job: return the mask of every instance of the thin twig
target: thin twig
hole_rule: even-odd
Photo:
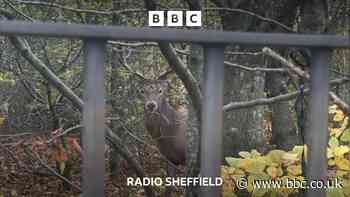
[[[15,155],[15,153],[14,153],[8,148],[2,144],[0,142],[0,147],[4,149],[18,164],[23,163],[24,165],[24,167],[27,172],[31,172],[31,171],[27,165],[23,162],[20,161]]]
[[[275,24],[281,27],[287,31],[290,32],[295,32],[292,28],[287,26],[282,23],[281,23],[276,20],[262,16],[250,11],[241,9],[231,8],[225,8],[215,7],[213,8],[205,8],[202,10],[209,11],[224,11],[233,12],[237,12],[249,15],[257,18],[263,21]]]
[[[162,154],[158,148],[156,148],[140,138],[138,136],[134,135],[132,131],[124,124],[122,120],[117,120],[120,122],[121,126],[124,130],[125,132],[126,130],[126,133],[139,142],[151,148],[152,149],[157,151],[160,155],[162,159],[168,163],[178,171],[181,172],[181,171],[177,166],[167,159],[165,155]]]
[[[16,0],[14,1],[21,4],[25,4],[37,6],[42,6],[58,8],[60,9],[78,13],[97,14],[101,15],[105,15],[122,14],[128,13],[133,12],[131,13],[138,12],[144,12],[147,10],[143,9],[126,9],[114,11],[101,11],[97,10],[87,9],[74,8],[66,6],[51,2],[32,1],[28,1]]]
[[[33,133],[19,133],[15,134],[4,134],[0,135],[0,137],[20,137],[26,135],[33,135]]]
[[[47,139],[47,143],[50,143],[56,139],[65,135],[75,130],[80,129],[84,126],[82,125],[77,125],[72,127],[71,127],[60,133],[61,134],[56,135],[48,140]]]
[[[240,69],[247,71],[257,72],[261,71],[259,72],[280,72],[284,73],[288,71],[287,70],[283,68],[269,68],[253,67],[249,67],[242,65],[234,63],[228,62],[229,61],[224,61],[224,63],[225,65]]]
[[[295,91],[295,92],[290,93],[268,98],[259,98],[254,100],[238,102],[232,102],[227,104],[223,106],[223,111],[226,112],[238,109],[248,108],[263,105],[267,105],[279,102],[286,101],[296,98],[300,93],[299,91]],[[340,78],[342,79],[337,79],[330,81],[330,85],[332,86],[334,85],[338,85],[346,83],[350,81],[348,78]],[[306,89],[305,92],[307,94],[309,93],[310,89]]]
[[[26,148],[26,150],[27,154],[39,161],[40,165],[44,167],[48,170],[54,175],[63,181],[67,183],[77,190],[77,191],[82,192],[81,188],[73,183],[65,177],[61,175],[52,168],[45,163],[45,162],[41,160],[40,156],[35,152],[31,151],[30,149]]]
[[[16,8],[10,1],[6,0],[4,0],[6,4],[10,7],[16,12],[22,16],[26,19],[32,22],[35,21],[34,19],[28,16]]]

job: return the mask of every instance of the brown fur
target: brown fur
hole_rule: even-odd
[[[187,109],[184,107],[179,107],[175,110],[167,101],[164,93],[167,87],[165,82],[161,81],[157,81],[147,85],[144,90],[145,102],[145,125],[148,132],[149,132],[153,139],[157,141],[158,147],[161,153],[171,162],[176,165],[183,164],[185,163],[185,136],[187,113]],[[155,104],[155,108],[154,111],[150,110],[147,105],[150,103]]]

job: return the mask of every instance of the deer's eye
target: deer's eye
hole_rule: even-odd
[[[142,90],[141,88],[140,93],[142,93],[143,95],[144,91],[143,88]]]
[[[159,89],[159,93],[162,93],[162,89]]]

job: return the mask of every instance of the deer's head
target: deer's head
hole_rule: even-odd
[[[146,112],[151,113],[157,112],[160,106],[164,100],[165,96],[166,95],[164,95],[168,87],[168,82],[164,80],[156,80],[152,81],[149,81],[145,82],[145,85],[143,89],[142,88],[142,93],[144,97],[144,107]]]

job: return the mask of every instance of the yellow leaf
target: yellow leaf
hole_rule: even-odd
[[[251,158],[251,154],[249,152],[245,151],[242,151],[238,153],[242,158]]]
[[[64,161],[60,161],[59,164],[60,175],[61,174],[63,174],[65,169],[65,165],[66,166]]]
[[[287,167],[287,171],[290,175],[297,176],[302,174],[302,172],[301,165],[291,165]]]
[[[251,156],[254,158],[261,156],[261,152],[260,154],[256,149],[253,149],[251,152]]]
[[[266,170],[269,175],[274,179],[283,175],[283,172],[281,168],[279,167],[273,167],[271,166],[266,169],[268,170]]]
[[[307,149],[308,151],[307,147],[308,148],[306,144],[305,144],[303,149],[304,157],[305,161],[307,161],[307,157],[308,159],[307,155],[308,157],[307,153]]]
[[[348,146],[341,145],[341,146],[336,147],[332,150],[335,156],[341,157],[345,156],[343,155],[347,153],[350,151],[350,147]]]
[[[329,159],[333,157],[334,157],[333,149],[329,148],[327,148],[327,159]]]
[[[342,129],[343,127],[344,131],[348,126],[349,121],[349,117],[346,117],[343,122],[341,126]]]
[[[337,137],[337,138],[341,136],[344,133],[348,126],[349,119],[347,116],[341,124],[340,127],[333,128],[329,128],[330,132],[330,135],[333,136]]]
[[[337,138],[342,134],[344,130],[341,128],[330,128],[330,132],[331,130],[330,134],[331,136],[335,136]]]
[[[246,170],[246,169],[252,167],[250,166],[254,165],[254,160],[252,159],[241,159],[240,161],[239,159],[238,166],[240,168]]]
[[[329,167],[330,166],[334,166],[335,164],[335,160],[333,159],[329,159],[328,162]]]
[[[250,173],[258,174],[263,173],[264,173],[263,171],[265,170],[266,164],[265,162],[257,159],[242,159],[240,162],[239,167]]]
[[[331,105],[329,108],[329,113],[332,114],[336,112],[338,108],[337,105],[333,104],[335,105]]]
[[[270,151],[267,155],[267,158],[271,160],[272,162],[277,163],[281,163],[282,161],[282,159],[283,155],[287,152],[280,150],[274,150]]]
[[[248,179],[248,183],[247,190],[249,193],[253,193],[252,192],[254,188],[253,186],[254,178],[253,176],[248,176],[247,181]]]
[[[297,145],[293,147],[292,151],[290,151],[290,152],[298,154],[300,156],[301,156],[304,149],[304,146],[302,145]]]
[[[350,168],[350,161],[344,158],[339,157],[335,157],[335,161],[337,168],[341,169],[342,170],[348,170],[349,172]]]
[[[343,121],[344,117],[345,117],[344,113],[340,110],[336,110],[335,112],[335,116],[333,118],[334,121],[338,122]]]
[[[222,191],[222,195],[225,197],[230,197],[234,195],[235,183],[233,178],[231,174],[234,170],[234,168],[226,166],[221,166],[221,175],[223,179]]]
[[[348,175],[349,172],[344,170],[337,170],[336,173],[337,178],[338,177],[342,177]]]
[[[282,158],[285,163],[294,163],[298,161],[299,161],[298,154],[296,153],[285,153]]]
[[[344,186],[343,189],[343,193],[344,193],[346,197],[350,197],[350,180],[344,180],[343,185]]]

